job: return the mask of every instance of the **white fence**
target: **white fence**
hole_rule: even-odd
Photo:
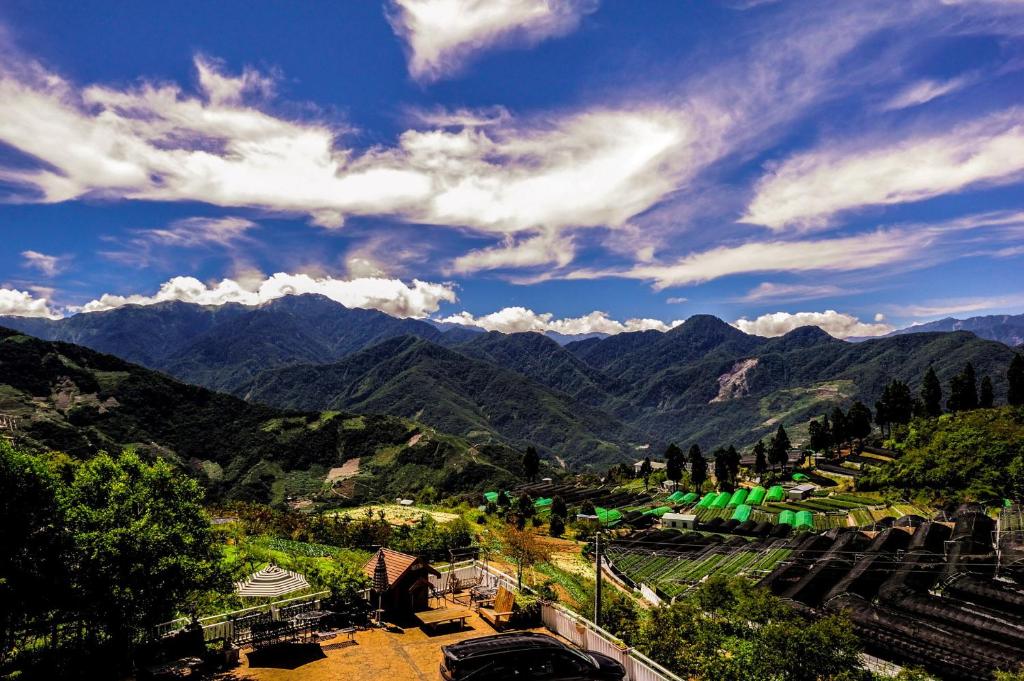
[[[661,605],[662,600],[653,589],[652,589],[646,584],[640,584],[640,592],[642,597],[649,603],[655,605]]]
[[[618,642],[613,636],[593,623],[557,604],[543,602],[541,612],[543,624],[548,630],[570,641],[575,645],[581,648],[601,653],[619,661],[625,668],[627,681],[682,681],[682,679],[636,651]]]
[[[199,618],[198,622],[203,627],[205,639],[209,641],[223,637],[225,633],[230,634],[231,630],[232,620],[245,615],[266,611],[275,612],[283,606],[300,601],[318,600],[330,595],[330,591],[321,591],[315,593],[299,596],[270,603]],[[161,637],[182,630],[192,621],[188,618],[180,618],[157,625],[154,629],[155,637]]]

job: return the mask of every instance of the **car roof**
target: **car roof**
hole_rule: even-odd
[[[499,634],[466,640],[443,647],[445,654],[458,659],[465,659],[500,652],[545,649],[566,649],[566,645],[549,636],[536,633],[524,632],[518,633]]]

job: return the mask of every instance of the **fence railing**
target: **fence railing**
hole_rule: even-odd
[[[319,600],[331,594],[327,590],[314,593],[306,594],[269,603],[203,617],[198,619],[198,623],[203,627],[204,631],[217,625],[226,623],[230,620],[246,615],[261,612],[272,611],[285,605],[299,601]],[[171,621],[159,624],[154,627],[154,633],[157,638],[183,629],[191,622],[191,618],[183,617]],[[218,636],[207,636],[208,641]]]
[[[568,640],[578,647],[604,654],[620,662],[626,670],[627,681],[683,681],[682,679],[635,650],[624,645],[608,632],[592,622],[558,604],[552,603],[542,603],[541,616],[546,629]]]

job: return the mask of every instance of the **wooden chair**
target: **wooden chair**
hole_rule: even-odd
[[[479,611],[480,617],[489,623],[496,629],[501,629],[503,625],[507,623],[512,616],[515,600],[515,594],[504,587],[500,587],[495,597],[493,607],[481,607]]]

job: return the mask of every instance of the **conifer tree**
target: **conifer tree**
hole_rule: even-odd
[[[690,465],[691,479],[695,487],[695,491],[699,494],[702,490],[702,487],[707,478],[707,463],[701,452],[700,448],[697,444],[693,444],[689,450],[688,455]]]
[[[532,446],[528,446],[522,460],[522,464],[525,476],[529,480],[534,480],[539,472],[540,458],[536,448]]]
[[[982,379],[980,383],[978,402],[979,408],[993,408],[994,400],[993,386],[990,378],[986,375]]]
[[[784,472],[788,463],[788,450],[792,447],[787,433],[781,423],[772,439],[769,448],[769,458],[773,465],[779,465]]]
[[[684,456],[682,451],[675,443],[671,443],[666,450],[665,454],[666,470],[666,477],[673,482],[676,489],[678,489],[678,484],[682,478],[684,466]]]
[[[754,470],[759,476],[764,474],[768,469],[768,464],[766,454],[766,449],[763,440],[759,440],[753,447],[754,461]]]
[[[924,409],[925,416],[936,417],[942,414],[942,405],[941,407],[942,395],[941,385],[933,368],[930,366],[923,379],[920,396]]]
[[[856,401],[851,407],[847,415],[847,426],[850,436],[854,438],[863,439],[871,434],[872,413],[869,408],[860,401]]]
[[[1020,406],[1024,405],[1024,357],[1019,353],[1015,353],[1007,372],[1008,388],[1007,400],[1009,405],[1014,406]]]

